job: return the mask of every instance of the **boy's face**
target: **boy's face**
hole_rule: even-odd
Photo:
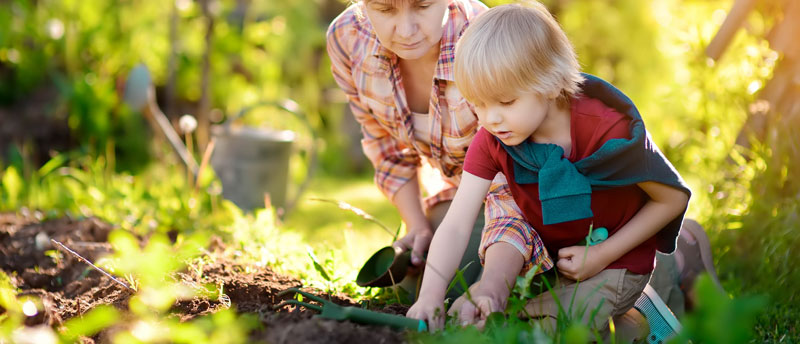
[[[379,40],[384,47],[392,51],[402,59],[415,60],[423,57],[435,50],[438,56],[439,45],[443,32],[443,28],[446,21],[445,13],[448,8],[446,0],[364,0],[364,6],[367,17],[371,23]]]
[[[510,146],[517,145],[526,141],[538,130],[554,103],[553,99],[547,98],[536,92],[529,92],[510,96],[506,99],[502,99],[498,101],[488,101],[484,103],[475,103],[474,107],[480,124],[493,135],[498,138],[505,144]]]

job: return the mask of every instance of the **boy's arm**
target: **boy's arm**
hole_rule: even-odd
[[[427,261],[419,298],[408,312],[407,316],[428,321],[429,326],[433,329],[442,328],[444,311],[442,307],[447,286],[454,275],[468,242],[474,222],[480,211],[481,206],[490,186],[491,181],[476,176],[464,171],[456,194],[443,221],[437,229],[432,240]]]
[[[567,247],[559,250],[557,266],[560,272],[569,278],[577,280],[584,280],[593,276],[600,272],[607,266],[654,235],[676,217],[686,209],[689,197],[684,192],[666,185],[655,182],[645,182],[637,184],[650,198],[644,206],[621,228],[613,235],[601,243],[587,248],[583,246],[577,246]],[[591,259],[584,259],[589,255]]]
[[[484,270],[477,287],[471,295],[473,299],[464,302],[458,314],[462,324],[476,324],[479,328],[483,328],[486,319],[490,313],[505,310],[510,292],[515,285],[516,279],[523,267],[525,261],[521,253],[512,244],[505,242],[497,242],[486,249]]]

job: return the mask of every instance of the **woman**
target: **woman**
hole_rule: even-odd
[[[452,71],[455,43],[470,20],[486,9],[481,2],[468,0],[359,0],[332,21],[327,34],[327,45],[335,80],[348,97],[353,114],[361,125],[363,134],[362,147],[375,169],[375,183],[397,208],[407,228],[407,234],[392,245],[399,250],[412,250],[412,265],[421,267],[433,233],[445,214],[459,182],[466,150],[478,128],[477,118],[454,84]],[[493,182],[485,207],[485,227],[483,219],[476,221],[467,251],[461,266],[473,262],[465,274],[466,282],[470,284],[476,280],[480,270],[478,254],[482,257],[486,247],[500,240],[513,244],[525,257],[526,269],[538,264],[548,270],[552,265],[536,233],[528,226],[511,196],[503,176],[499,175]],[[436,190],[426,190],[428,196],[423,203],[417,172],[424,162],[438,170],[444,186]],[[528,234],[513,237],[506,234],[508,228],[524,229],[513,232]],[[483,241],[480,234],[484,226]]]

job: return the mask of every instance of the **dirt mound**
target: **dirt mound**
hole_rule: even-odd
[[[35,214],[0,214],[0,265],[23,295],[35,295],[41,298],[45,309],[34,317],[25,320],[28,326],[42,324],[57,325],[68,319],[82,314],[101,304],[112,305],[121,310],[127,310],[131,292],[68,254],[61,259],[54,259],[44,253],[54,249],[50,243],[51,238],[61,242],[93,262],[112,249],[106,241],[112,226],[93,218],[76,220],[65,218],[40,223]],[[312,313],[302,308],[286,307],[277,312],[272,307],[291,296],[278,297],[277,293],[288,288],[301,286],[299,279],[276,273],[269,268],[240,263],[224,258],[209,258],[210,262],[203,265],[202,272],[191,270],[177,274],[181,282],[199,289],[206,284],[222,288],[224,294],[213,297],[176,301],[171,312],[183,321],[231,307],[242,313],[255,314],[263,326],[250,334],[250,341],[276,343],[348,343],[352,342],[393,343],[403,342],[403,334],[385,327],[363,325],[314,318]],[[319,295],[343,306],[357,306],[355,301],[345,295]],[[390,308],[383,310],[389,313],[403,313],[403,309]],[[100,343],[111,336],[99,335],[94,338]],[[318,295],[317,291],[302,289]]]
[[[40,215],[35,213],[18,216],[14,214],[0,214],[0,267],[12,278],[12,282],[22,290],[22,295],[34,295],[41,298],[46,310],[33,318],[26,319],[26,323],[31,325],[41,323],[50,325],[59,324],[64,320],[84,313],[98,304],[110,304],[125,309],[130,293],[106,277],[70,256],[59,259],[45,253],[54,249],[50,241],[51,238],[64,243],[89,260],[93,261],[111,251],[111,246],[106,242],[111,226],[93,218],[78,220],[65,218],[44,222],[37,221]]]

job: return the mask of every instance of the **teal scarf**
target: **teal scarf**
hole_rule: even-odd
[[[592,75],[584,74],[585,80],[582,86],[582,92],[585,96],[603,101],[607,105],[631,118],[630,129],[630,139],[612,139],[607,141],[594,154],[574,163],[563,157],[564,151],[560,146],[553,144],[540,144],[528,141],[515,146],[507,146],[500,142],[514,161],[515,182],[522,184],[539,183],[539,195],[542,205],[543,224],[548,225],[593,217],[591,209],[591,194],[593,189],[605,189],[630,185],[648,181],[654,181],[677,188],[690,196],[691,192],[679,174],[651,140],[638,111],[632,101],[614,86]],[[674,251],[675,243],[683,218],[682,213],[658,233],[659,241],[658,250],[669,254]]]

